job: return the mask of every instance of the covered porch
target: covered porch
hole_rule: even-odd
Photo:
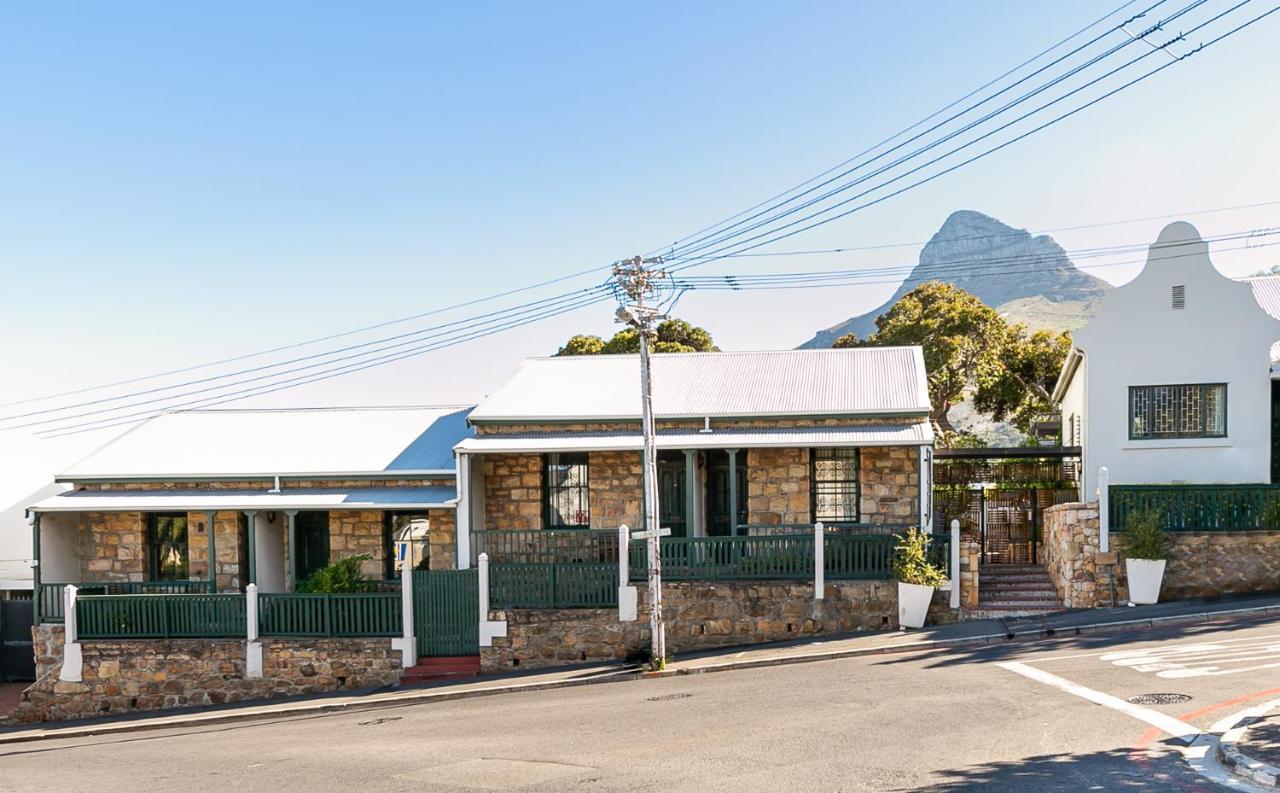
[[[262,593],[290,593],[314,571],[343,558],[364,554],[363,576],[393,587],[401,563],[424,569],[454,566],[454,488],[450,486],[403,487],[297,488],[277,491],[240,489],[73,490],[43,500],[30,508],[35,556],[34,607],[38,622],[62,622],[65,586],[75,583],[85,595],[237,593],[253,582]],[[404,563],[394,557],[395,543],[405,542]]]

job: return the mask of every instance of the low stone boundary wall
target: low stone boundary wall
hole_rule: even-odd
[[[218,704],[388,686],[399,682],[401,671],[400,651],[391,649],[391,639],[263,639],[263,678],[245,679],[245,641],[203,639],[82,641],[83,682],[68,682],[57,679],[62,651],[61,626],[43,625],[34,628],[41,677],[24,692],[22,701],[3,723],[26,723],[86,718],[131,712]]]
[[[1171,532],[1172,544],[1160,595],[1162,599],[1172,600],[1280,591],[1280,531],[1208,531],[1204,532]],[[1086,608],[1110,605],[1113,586],[1117,603],[1125,602],[1128,596],[1122,533],[1111,534],[1111,552],[1104,554],[1099,551],[1099,515],[1097,502],[1063,504],[1045,509],[1041,553],[1046,568],[1066,608]]]
[[[823,600],[814,600],[811,582],[664,582],[663,587],[663,610],[669,654],[864,630],[897,629],[897,586],[891,581],[844,581],[827,583]],[[481,647],[482,671],[491,672],[647,657],[649,646],[647,587],[639,586],[640,615],[636,622],[619,622],[617,609],[510,609],[493,611],[490,618],[507,620],[507,637],[493,639],[493,647]],[[937,592],[929,614],[932,624],[954,622],[958,616],[948,605],[948,592]]]

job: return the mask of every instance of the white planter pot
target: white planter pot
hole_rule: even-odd
[[[1137,604],[1154,604],[1158,602],[1159,594],[1166,564],[1166,560],[1126,559],[1126,568],[1130,602]]]
[[[918,628],[923,627],[934,591],[934,587],[898,582],[898,601],[899,623],[901,627]]]

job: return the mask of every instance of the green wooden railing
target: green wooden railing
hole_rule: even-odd
[[[165,580],[161,581],[127,582],[93,582],[76,584],[79,596],[98,595],[171,594],[208,593],[211,583],[203,580]],[[65,619],[64,609],[65,589],[68,583],[48,583],[42,582],[40,586],[40,621],[44,623],[62,623]]]
[[[618,567],[616,563],[508,564],[490,564],[490,604],[495,607],[524,608],[573,608],[612,607],[617,605]]]
[[[263,636],[363,637],[398,636],[403,633],[401,594],[396,592],[362,592],[358,593],[293,593],[285,594],[267,593],[259,594],[259,632]]]
[[[472,547],[477,558],[480,553],[487,553],[491,563],[524,564],[595,563],[616,563],[618,556],[617,529],[553,529],[531,530],[489,530],[472,531]]]
[[[673,581],[698,581],[812,578],[814,557],[812,532],[760,536],[670,537],[662,539],[660,546],[663,579]],[[648,569],[647,549],[644,541],[635,541],[630,550],[630,571],[633,578],[644,579]]]
[[[246,629],[245,597],[241,594],[123,594],[119,595],[78,595],[76,603],[79,637],[86,639],[197,638],[225,638],[244,637]]]
[[[890,578],[892,556],[897,542],[896,536],[884,534],[868,535],[864,534],[854,535],[831,534],[826,537],[824,553],[825,577],[829,579],[857,579],[878,580]]]
[[[951,535],[949,530],[945,532],[935,532],[931,535],[927,553],[928,560],[933,564],[943,570],[946,575],[950,578],[952,574],[951,569]]]
[[[1280,530],[1280,485],[1110,485],[1108,494],[1110,531],[1124,532],[1135,513],[1154,511],[1159,514],[1162,527],[1168,531],[1231,531]]]

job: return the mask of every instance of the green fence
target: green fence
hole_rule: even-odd
[[[573,608],[612,607],[617,605],[618,567],[615,563],[511,564],[490,564],[490,602],[493,607],[528,608]]]
[[[1154,511],[1159,515],[1162,527],[1168,531],[1225,531],[1280,530],[1280,485],[1111,485],[1108,492],[1110,531],[1125,531],[1135,514]]]
[[[884,534],[859,534],[855,535],[831,534],[825,538],[824,561],[825,577],[829,579],[851,579],[882,580],[890,577],[893,553],[898,541],[896,536]]]
[[[811,532],[760,536],[670,537],[660,540],[662,580],[681,581],[755,580],[760,579],[804,579],[813,577],[813,536]],[[642,579],[647,575],[648,565],[646,542],[635,541],[630,550],[630,571],[633,577]]]
[[[543,529],[539,530],[482,530],[472,532],[472,547],[477,560],[480,553],[487,553],[491,564],[617,563],[618,555],[618,532],[614,529]]]
[[[96,595],[170,594],[207,593],[210,588],[210,582],[202,580],[169,580],[165,581],[76,583],[79,596]],[[49,623],[62,623],[65,618],[64,610],[65,592],[68,583],[42,583],[40,587],[40,622]]]
[[[126,595],[78,595],[76,603],[77,625],[80,637],[86,639],[199,638],[225,638],[244,637],[246,630],[245,597],[241,594],[132,594]]]
[[[401,594],[396,592],[362,592],[358,593],[317,593],[259,594],[259,633],[263,636],[366,637],[400,636],[403,632]]]
[[[479,651],[479,595],[478,572],[476,568],[461,570],[413,571],[414,620],[418,654],[424,657],[459,656],[477,655]]]

